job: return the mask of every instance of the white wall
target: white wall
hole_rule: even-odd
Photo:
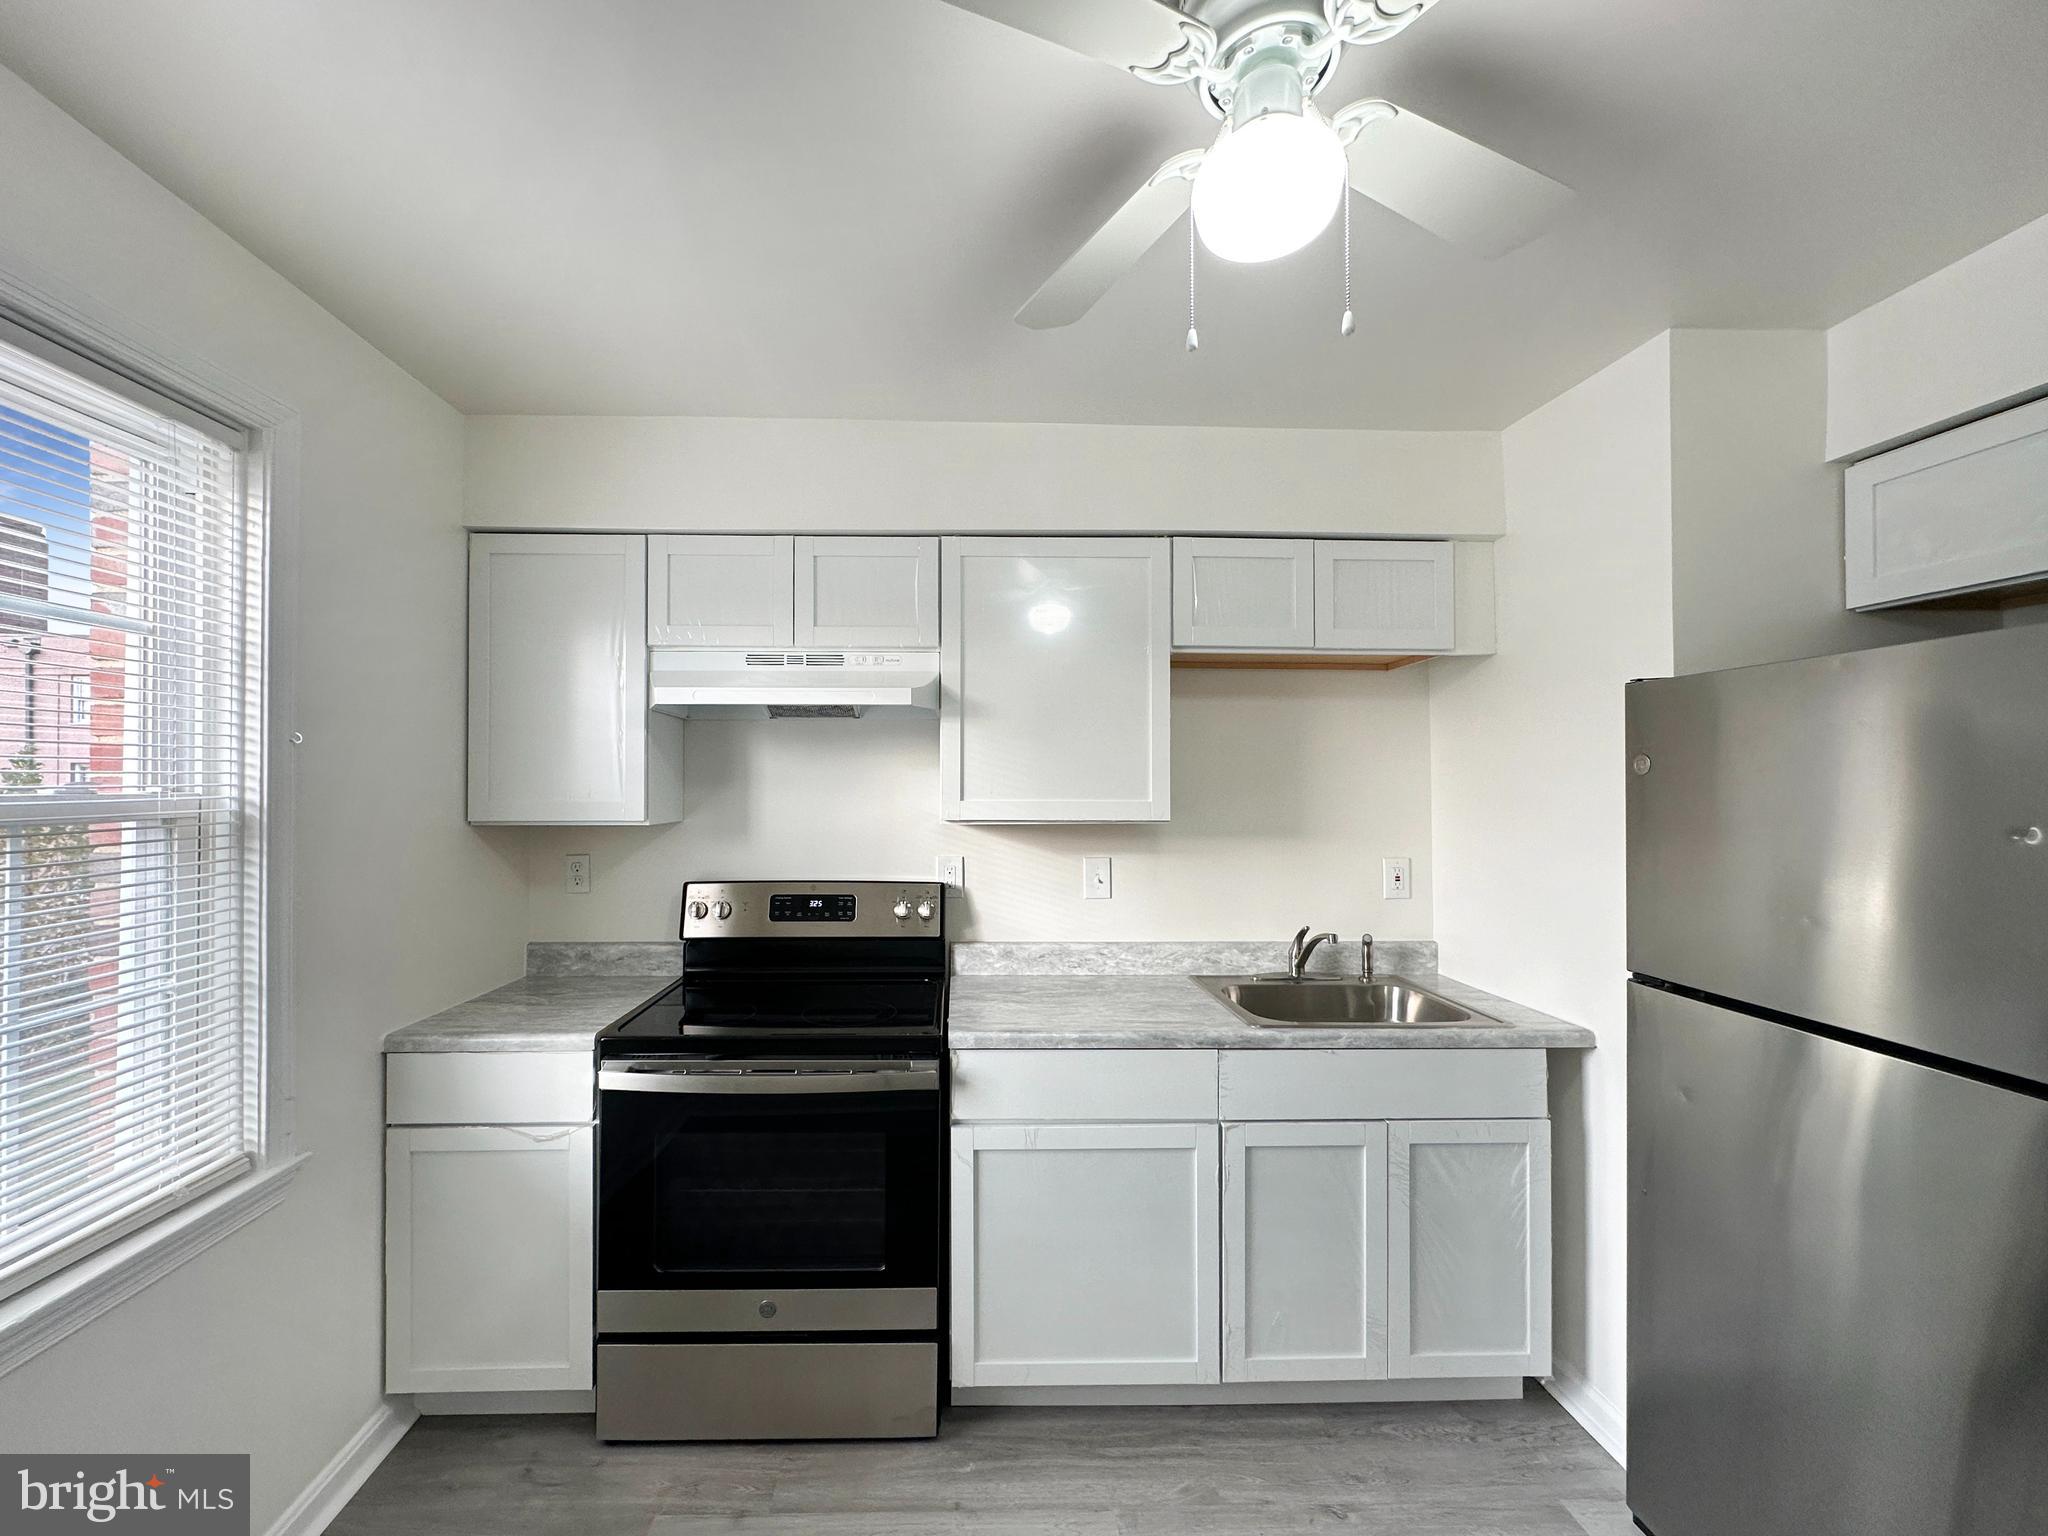
[[[1828,371],[1827,455],[1835,461],[1854,458],[2048,391],[2048,219],[2043,217],[1837,324],[1827,333]]]
[[[1494,537],[1502,528],[1499,436],[1484,432],[1397,432],[868,421],[484,416],[468,421],[466,497],[470,526],[492,528],[659,530],[1146,532],[1237,531]]]
[[[1429,664],[1436,931],[1446,972],[1593,1028],[1600,1046],[1589,1054],[1554,1053],[1552,1081],[1555,1156],[1556,1378],[1579,1412],[1620,1444],[1626,1388],[1625,1135],[1626,1120],[1624,682],[1672,670],[1671,338],[1660,336],[1509,428],[1503,438],[1508,534],[1496,545],[1499,655]]]
[[[377,1042],[386,1030],[518,973],[525,890],[509,843],[483,839],[462,825],[462,424],[455,412],[15,77],[0,69],[0,266],[20,280],[149,329],[161,355],[201,360],[298,410],[303,434],[295,506],[302,560],[285,614],[299,661],[296,712],[276,724],[306,735],[298,773],[291,1009],[298,1140],[312,1158],[282,1205],[0,1380],[0,1443],[11,1450],[252,1452],[254,1529],[261,1533],[378,1407],[381,1399],[381,1090]]]
[[[1828,343],[1820,331],[1683,330],[1671,332],[1670,416],[1674,669],[1686,673],[1852,650],[1995,625],[1997,616],[1963,612],[1855,614],[1844,607],[1842,470],[1824,461]]]
[[[1364,928],[1388,939],[1431,936],[1429,689],[1424,666],[1388,672],[1176,672],[1173,682],[1173,820],[1164,824],[1029,828],[966,827],[939,819],[936,724],[910,721],[685,722],[685,820],[674,828],[526,832],[531,861],[531,937],[538,939],[674,938],[684,879],[808,876],[929,879],[935,853],[967,855],[963,937],[982,939],[1282,939],[1308,921],[1353,938]],[[1080,857],[1096,852],[1113,856],[1113,898],[1081,901]],[[1414,897],[1382,901],[1379,861],[1386,854],[1415,859]],[[592,853],[596,889],[578,897],[564,892],[563,854]]]

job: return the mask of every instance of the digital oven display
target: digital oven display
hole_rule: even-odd
[[[855,917],[855,897],[849,893],[820,895],[774,894],[770,896],[769,917],[771,922],[852,922]]]

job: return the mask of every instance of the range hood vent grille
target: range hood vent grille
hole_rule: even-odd
[[[745,654],[744,662],[747,667],[844,667],[847,663],[845,653],[750,652]]]

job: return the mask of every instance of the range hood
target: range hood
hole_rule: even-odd
[[[932,651],[732,650],[654,649],[650,657],[650,705],[657,712],[689,718],[767,719],[792,718],[852,718],[871,715],[936,715],[939,702],[939,655]]]

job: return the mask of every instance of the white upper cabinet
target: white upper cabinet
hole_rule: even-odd
[[[788,535],[655,535],[648,537],[647,641],[657,646],[746,647],[786,648],[794,644],[794,540]]]
[[[650,715],[647,705],[646,618],[646,539],[632,535],[475,534],[469,545],[468,819],[474,823],[639,824],[679,819],[681,772],[676,722]]]
[[[1454,546],[1446,541],[1317,540],[1314,544],[1315,635],[1317,648],[1398,654],[1419,654],[1452,650],[1455,638]]]
[[[1174,542],[1174,643],[1178,648],[1309,649],[1316,645],[1312,540],[1175,537]]]
[[[1543,1376],[1551,1369],[1551,1206],[1548,1120],[1408,1121],[1388,1125],[1388,1375],[1393,1378]]]
[[[1845,480],[1845,571],[1848,608],[1863,610],[1976,589],[2035,581],[2048,576],[2048,401],[2041,400],[1850,465]]]
[[[935,537],[798,537],[794,541],[795,577],[794,645],[801,649],[933,649],[939,645],[939,540]]]
[[[943,540],[941,770],[943,813],[948,820],[1000,822],[1164,821],[1170,812],[1170,558],[1167,538],[968,538]]]

